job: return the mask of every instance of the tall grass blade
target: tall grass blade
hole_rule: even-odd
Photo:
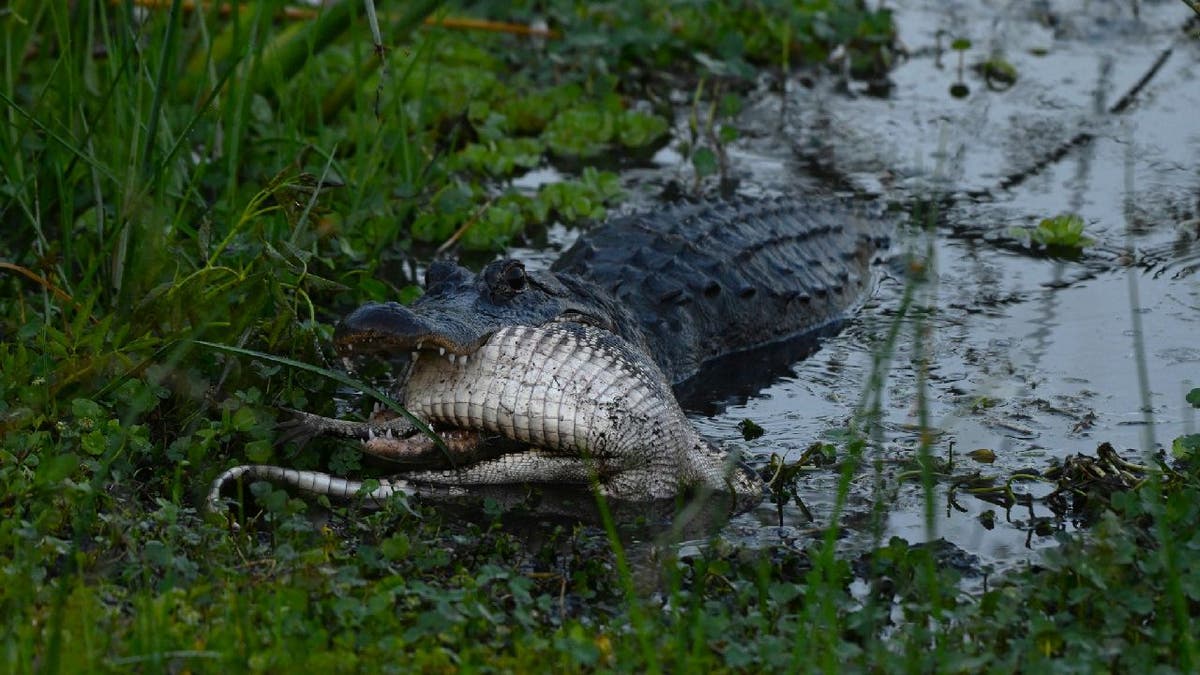
[[[153,95],[142,156],[143,175],[148,176],[153,160],[153,151],[157,136],[157,131],[166,93],[169,91],[168,78],[168,71],[172,63],[176,44],[182,0],[173,0],[168,17],[161,49],[160,60],[154,87]]]

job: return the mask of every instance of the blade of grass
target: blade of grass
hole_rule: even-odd
[[[358,68],[340,78],[323,100],[321,106],[321,120],[327,123],[352,99],[354,94],[376,69],[384,65],[385,55],[380,35],[373,33],[376,28],[372,30],[376,44],[371,56],[361,62]],[[388,40],[394,42],[411,31],[441,4],[441,0],[421,0],[412,6],[388,27]],[[383,86],[382,79],[375,97],[375,116],[379,118],[379,92]],[[316,120],[309,120],[310,127]],[[401,79],[407,79],[407,72]]]
[[[0,91],[0,102],[2,102],[32,125],[39,131],[102,175],[114,183],[118,182],[117,178],[105,165],[70,141],[52,130],[41,121],[27,112],[14,100],[3,91]]]
[[[153,91],[153,96],[141,161],[144,176],[149,174],[153,158],[153,153],[160,116],[168,86],[167,82],[168,72],[175,50],[180,14],[181,0],[173,0],[169,14],[162,45],[159,65]]]

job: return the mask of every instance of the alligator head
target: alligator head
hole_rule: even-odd
[[[489,264],[477,275],[456,264],[440,261],[430,264],[425,277],[425,294],[410,307],[394,302],[367,304],[348,315],[338,326],[335,335],[335,347],[344,355],[368,351],[419,352],[423,350],[468,357],[475,352],[500,328],[517,325],[538,326],[555,321],[571,322],[591,326],[619,335],[645,350],[644,340],[630,317],[606,298],[573,277],[544,273],[528,273],[520,260],[504,259]]]

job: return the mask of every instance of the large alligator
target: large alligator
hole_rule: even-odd
[[[406,356],[395,393],[408,411],[435,429],[440,441],[418,433],[405,418],[376,411],[367,422],[350,422],[301,413],[297,422],[304,433],[337,434],[361,439],[365,453],[407,464],[406,471],[365,491],[361,482],[274,466],[244,465],[225,471],[214,483],[208,499],[216,506],[223,483],[244,476],[281,481],[308,491],[338,497],[360,494],[380,500],[394,493],[449,495],[498,484],[591,485],[607,496],[633,502],[672,498],[682,492],[721,493],[731,498],[734,511],[749,509],[763,498],[762,480],[701,436],[685,416],[671,390],[719,357],[825,330],[841,321],[863,292],[882,228],[869,216],[839,200],[741,200],[682,204],[658,211],[615,218],[584,236],[545,272],[529,272],[518,259],[496,260],[477,274],[449,262],[435,262],[427,269],[425,294],[408,308],[397,303],[367,304],[347,316],[335,330],[335,346],[344,357],[372,352]]]

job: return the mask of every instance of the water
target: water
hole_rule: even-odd
[[[792,82],[786,104],[773,92],[755,96],[740,120],[744,136],[728,152],[744,191],[769,193],[846,190],[875,195],[907,213],[914,204],[936,200],[941,208],[932,238],[900,227],[891,263],[881,265],[876,292],[853,320],[814,355],[768,376],[770,384],[712,414],[712,406],[693,406],[693,418],[706,435],[763,463],[773,452],[795,460],[809,445],[846,426],[864,389],[878,341],[895,319],[903,289],[905,252],[932,253],[933,280],[919,301],[928,308],[919,342],[908,316],[884,391],[883,443],[869,451],[866,464],[853,483],[845,522],[852,541],[868,542],[870,505],[883,499],[888,516],[884,534],[916,542],[942,537],[989,563],[1016,563],[1055,539],[1035,531],[1036,520],[1053,516],[1044,506],[1003,508],[959,492],[951,505],[945,481],[937,489],[930,530],[919,483],[896,481],[903,462],[917,455],[919,368],[912,350],[921,344],[928,364],[926,388],[934,456],[956,452],[955,472],[1002,476],[1111,443],[1133,461],[1196,429],[1194,414],[1182,400],[1188,388],[1200,385],[1200,50],[1200,42],[1181,39],[1190,12],[1181,2],[1097,2],[1056,15],[1048,3],[902,2],[895,15],[910,57],[890,74],[895,85],[884,99],[825,83],[809,89]],[[1066,211],[1082,216],[1095,245],[1076,261],[1031,255],[1009,231]],[[798,508],[788,507],[780,528],[774,506],[766,505],[732,522],[725,535],[745,543],[803,545],[811,527]],[[667,160],[625,176],[639,203],[671,179],[689,185],[686,164]],[[818,470],[801,480],[802,496],[819,525],[828,522],[838,477],[833,470]],[[991,91],[969,65],[999,52],[1018,70],[1018,82],[1005,91]],[[963,78],[971,93],[960,100],[948,92],[958,78],[958,53],[938,50],[960,36],[971,39]],[[748,417],[767,430],[762,438],[745,443],[735,425]],[[994,464],[978,464],[964,454],[979,447],[995,451]],[[552,230],[550,252],[571,243],[572,231]],[[1052,489],[1046,484],[1020,483],[1015,489],[1043,496]],[[997,516],[993,530],[982,526],[978,516],[989,509]],[[1168,49],[1170,54],[1142,88],[1136,87]],[[1145,379],[1139,373],[1138,318]],[[1070,530],[1073,524],[1051,519],[1051,528]],[[1119,103],[1128,91],[1137,89],[1131,105]]]

